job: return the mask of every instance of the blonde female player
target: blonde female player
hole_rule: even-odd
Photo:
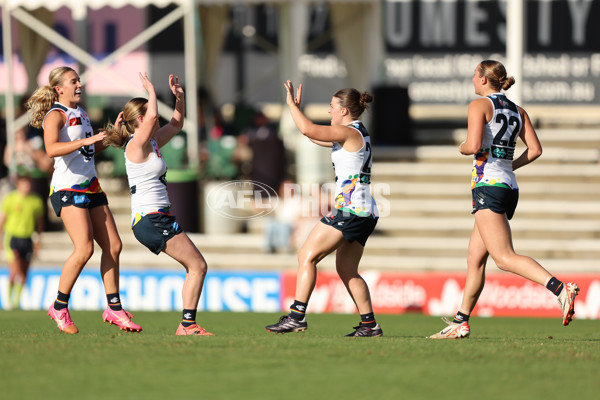
[[[48,313],[61,331],[71,334],[79,333],[71,318],[68,309],[68,304],[71,291],[82,270],[93,254],[95,239],[102,251],[100,270],[105,288],[108,305],[102,316],[105,322],[116,325],[125,331],[140,332],[142,328],[131,321],[131,314],[122,309],[119,293],[119,257],[122,245],[105,193],[101,189],[97,176],[94,159],[96,148],[104,138],[104,134],[94,135],[89,117],[79,105],[83,87],[78,75],[72,68],[64,66],[53,69],[50,73],[48,85],[38,88],[28,100],[27,107],[31,112],[31,125],[38,128],[43,126],[45,147],[48,156],[54,158],[54,170],[51,181],[51,202],[56,215],[61,218],[74,246],[74,250],[63,265],[60,278],[57,299],[49,308]]]
[[[169,86],[176,99],[175,108],[170,122],[162,127],[159,126],[157,100],[154,86],[146,74],[139,74],[142,85],[148,94],[148,99],[134,98],[129,101],[118,116],[114,125],[108,124],[104,130],[106,134],[105,144],[124,149],[126,168],[130,188],[132,211],[132,230],[138,241],[156,254],[163,252],[182,264],[187,271],[182,291],[183,303],[182,320],[176,331],[175,335],[196,335],[200,336],[213,335],[196,323],[197,308],[208,266],[202,255],[190,239],[183,231],[169,211],[170,205],[166,183],[167,167],[159,149],[182,129],[184,121],[184,92],[178,81],[178,77],[169,76]]]
[[[483,60],[475,69],[472,80],[476,94],[483,96],[471,102],[468,109],[468,129],[467,138],[459,147],[459,152],[464,155],[474,155],[472,182],[473,211],[475,222],[468,248],[466,283],[461,306],[452,321],[444,319],[448,326],[429,338],[436,339],[452,339],[468,337],[470,333],[469,318],[485,285],[485,271],[488,255],[492,256],[498,268],[516,274],[546,287],[556,295],[562,311],[562,324],[568,325],[574,313],[574,301],[579,289],[575,283],[564,284],[553,276],[532,258],[515,253],[509,223],[516,209],[519,193],[516,178],[513,171],[532,162],[542,154],[542,147],[526,111],[508,99],[501,91],[509,89],[515,82],[514,77],[508,77],[504,66],[499,61]],[[522,154],[514,158],[517,135],[527,147]]]

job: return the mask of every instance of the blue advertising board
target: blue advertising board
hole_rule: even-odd
[[[281,277],[279,272],[209,271],[205,279],[204,286],[198,309],[206,311],[265,312],[276,312],[280,310]],[[123,270],[120,275],[120,290],[122,302],[129,311],[178,311],[183,308],[181,292],[185,278],[185,272],[160,270]],[[32,269],[21,294],[21,308],[27,310],[44,310],[55,300],[61,271],[57,269]],[[99,271],[83,271],[77,281],[71,293],[70,308],[74,310],[100,310],[106,307],[106,296]],[[0,309],[8,309],[8,269],[0,269]]]

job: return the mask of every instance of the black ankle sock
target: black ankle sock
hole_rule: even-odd
[[[307,303],[304,303],[294,299],[294,303],[290,306],[290,311],[289,316],[294,319],[298,321],[304,320],[306,311],[307,305]]]
[[[564,287],[564,284],[560,281],[554,277],[551,277],[547,284],[546,283],[546,288],[556,295],[557,296],[561,293]]]
[[[453,320],[454,323],[459,323],[468,322],[469,320],[469,315],[463,313],[459,311],[458,311],[456,315]]]
[[[54,303],[54,308],[57,310],[61,310],[68,307],[69,297],[70,299],[70,294],[65,294],[59,291],[58,290],[57,298],[55,302]]]
[[[188,327],[196,323],[196,316],[197,310],[188,309],[184,309],[182,313],[182,320],[181,324],[185,327]]]
[[[108,305],[112,311],[121,311],[122,309],[119,293],[116,293],[112,294],[107,294],[106,296]]]
[[[373,312],[369,313],[360,315],[361,319],[361,325],[370,328],[374,328],[376,325],[375,317]]]

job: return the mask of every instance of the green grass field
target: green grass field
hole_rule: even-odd
[[[199,322],[216,337],[175,337],[174,333],[180,318],[179,313],[136,312],[134,320],[144,327],[142,334],[123,333],[115,327],[102,323],[100,312],[73,311],[71,315],[81,331],[78,335],[63,335],[43,311],[0,311],[0,399],[165,399],[186,398],[209,399],[347,399],[364,397],[375,399],[564,399],[570,397],[581,399],[597,399],[600,388],[600,321],[576,320],[568,327],[563,327],[558,319],[540,319],[472,318],[472,337],[468,340],[434,341],[424,337],[444,327],[441,319],[420,315],[381,315],[377,317],[384,330],[384,337],[360,339],[343,338],[359,320],[351,315],[309,315],[309,330],[305,333],[276,335],[265,332],[264,326],[277,321],[277,314],[199,313]]]

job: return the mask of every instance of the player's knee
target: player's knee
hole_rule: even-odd
[[[117,260],[120,255],[122,251],[122,242],[118,236],[116,239],[112,239],[108,241],[105,243],[100,244],[100,247],[103,254],[110,254],[111,258]]]
[[[188,268],[189,272],[197,274],[202,276],[203,277],[206,275],[208,268],[206,261],[201,257],[199,257],[193,261]]]
[[[349,271],[348,270],[345,266],[341,265],[336,265],[336,271],[341,280],[344,282],[348,281],[354,274]]]
[[[297,256],[297,260],[300,265],[304,263],[307,259],[308,255],[306,251],[303,249],[302,249],[298,252]]]
[[[201,260],[199,268],[202,275],[205,276],[208,270],[208,266],[206,262],[203,260]]]
[[[501,256],[503,257],[498,257],[494,258],[494,261],[498,268],[503,271],[510,272],[512,271],[512,266],[511,257],[505,256]]]
[[[89,242],[84,245],[79,246],[75,248],[74,254],[77,258],[80,263],[86,263],[92,256],[94,252],[94,247],[93,242]]]
[[[115,258],[119,257],[120,253],[121,255],[123,244],[122,246],[122,241],[119,239],[111,243],[110,250],[111,255]]]
[[[338,269],[337,271],[338,275],[344,284],[347,286],[351,280],[356,279],[364,280],[357,271],[353,270],[342,270]]]
[[[316,264],[325,256],[316,252],[311,249],[306,249],[302,248],[298,253],[297,258],[299,265],[310,264]]]

